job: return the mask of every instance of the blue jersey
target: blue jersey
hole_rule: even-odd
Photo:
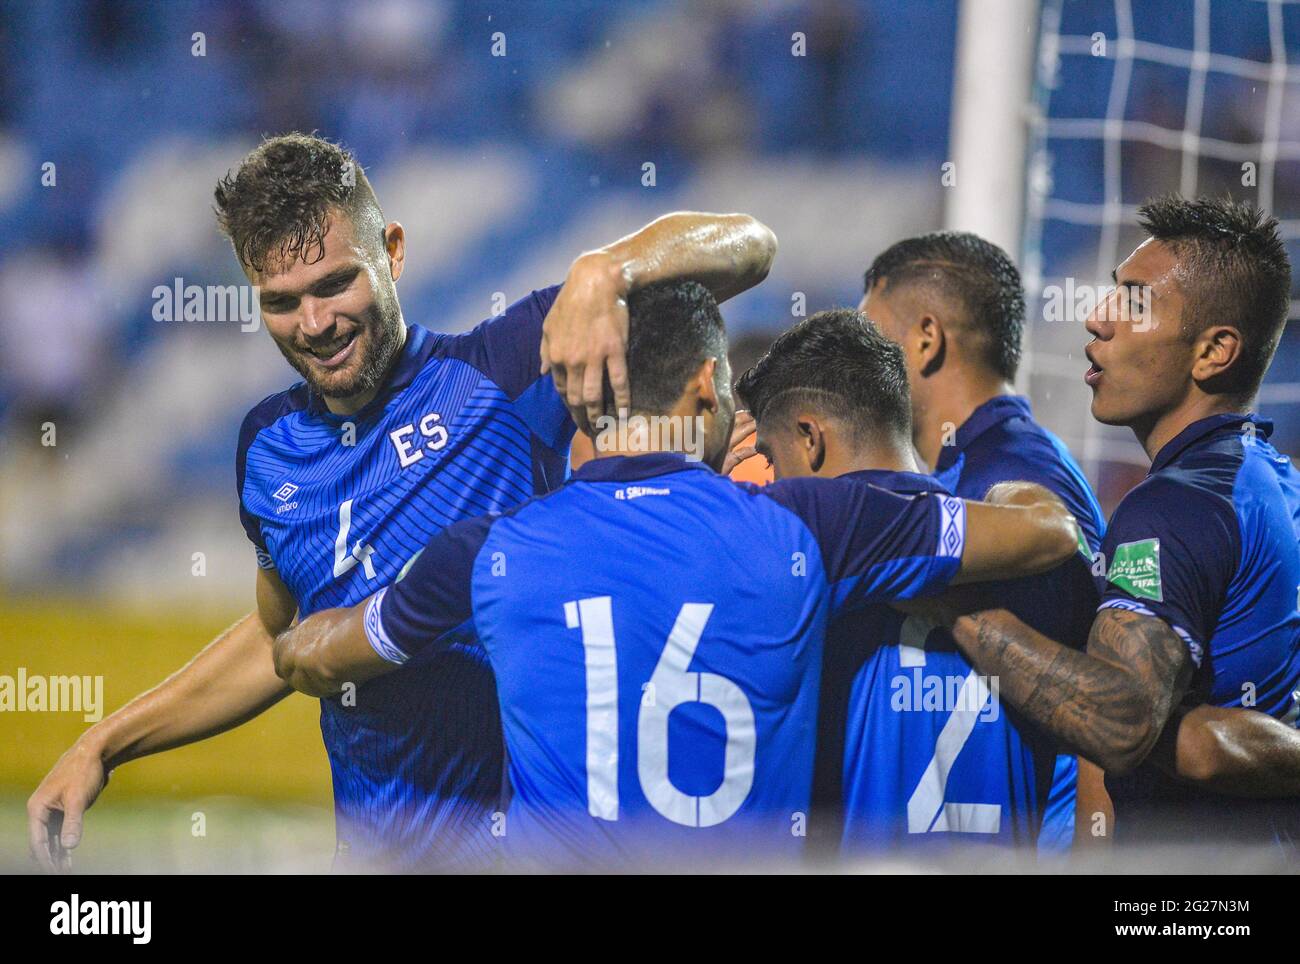
[[[401,353],[377,397],[354,416],[335,416],[304,383],[264,400],[246,416],[240,436],[237,465],[241,518],[262,567],[274,569],[291,592],[303,617],[323,608],[353,605],[390,582],[434,533],[461,519],[513,506],[562,482],[573,425],[549,377],[538,377],[541,325],[559,288],[535,292],[470,332],[451,336],[409,326]],[[490,854],[491,814],[499,805],[504,763],[493,680],[482,649],[469,642],[413,661],[403,670],[321,703],[321,727],[332,770],[340,859],[401,869],[471,868]]]
[[[1107,567],[1101,607],[1125,609],[1161,618],[1183,639],[1196,669],[1187,703],[1252,708],[1295,724],[1300,693],[1300,473],[1267,441],[1273,424],[1253,416],[1222,414],[1194,422],[1159,450],[1148,477],[1127,495],[1114,514],[1103,546]],[[1115,805],[1117,840],[1188,839],[1300,845],[1300,802],[1230,799],[1171,781],[1147,764],[1125,778],[1106,777]]]
[[[953,841],[1040,844],[1054,850],[1068,848],[1073,832],[1076,763],[996,698],[996,683],[975,672],[948,633],[916,618],[878,607],[840,619],[831,632],[842,641],[831,648],[825,675],[817,785],[818,809],[826,816],[818,836],[837,837],[846,853],[895,847],[942,847]],[[1089,554],[1101,545],[1102,512],[1083,476],[1062,443],[1033,420],[1027,399],[1000,395],[976,409],[941,452],[934,478],[907,473],[867,472],[854,475],[899,492],[949,491],[963,498],[981,499],[996,483],[1021,480],[1039,483],[1060,496],[1077,519],[1089,549],[1060,568],[1031,579],[980,587],[991,603],[1008,608],[1037,630],[1082,649],[1099,598],[1089,571]]]
[[[513,796],[501,832],[511,858],[550,867],[605,866],[667,858],[697,866],[722,856],[793,856],[801,853],[810,799],[820,668],[826,626],[832,615],[846,608],[938,590],[957,573],[964,544],[964,502],[949,497],[905,496],[846,480],[798,479],[760,488],[740,486],[679,455],[596,458],[582,467],[562,490],[505,514],[457,524],[435,538],[402,580],[377,595],[366,607],[366,630],[378,653],[397,662],[420,659],[470,633],[485,645],[497,680]]]
[[[954,445],[943,447],[934,474],[945,487],[962,498],[979,498],[998,482],[1027,481],[1039,484],[1058,495],[1076,518],[1090,552],[1099,550],[1105,528],[1103,513],[1083,473],[1063,443],[1034,420],[1028,400],[1018,396],[998,396],[979,406],[955,433]],[[986,593],[1034,629],[1073,648],[1085,648],[1098,595],[1092,578],[1085,568],[1075,563],[1014,585],[991,584]],[[1041,826],[1038,841],[1042,853],[1059,853],[1069,849],[1074,835],[1077,762],[1073,755],[1057,754],[1050,790],[1043,801],[1044,761],[1056,748],[1033,728],[1020,728],[1035,755],[1034,777],[1037,787],[1032,799]],[[1028,828],[1037,821],[1027,820],[1019,825]],[[1008,718],[1017,721],[1014,710]]]

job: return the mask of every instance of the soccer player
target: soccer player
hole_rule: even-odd
[[[776,249],[771,231],[745,215],[669,214],[631,236],[575,260],[563,287],[541,288],[466,334],[444,335],[404,322],[396,291],[406,251],[403,227],[386,220],[367,177],[351,155],[321,139],[296,134],[268,139],[215,189],[218,218],[250,282],[259,286],[262,317],[277,348],[304,381],[255,405],[244,421],[236,454],[240,517],[257,553],[256,608],[174,675],[86,732],[53,768],[28,802],[31,850],[45,867],[63,866],[81,837],[83,816],[115,767],[133,759],[215,735],[261,713],[291,691],[275,674],[271,651],[274,634],[319,609],[356,603],[390,581],[431,535],[459,519],[509,507],[562,482],[573,424],[552,377],[538,374],[544,359],[581,418],[587,391],[600,400],[606,370],[616,393],[627,399],[622,354],[628,293],[659,278],[699,279],[723,299],[763,279]],[[497,808],[504,762],[493,681],[481,650],[469,642],[413,660],[402,672],[321,703],[321,727],[333,774],[340,866],[435,869],[480,866],[492,847],[490,815]]]
[[[820,851],[864,853],[904,846],[914,850],[974,842],[1033,845],[1038,838],[1055,763],[1055,747],[1000,707],[995,682],[974,671],[945,632],[881,604],[843,615],[831,625],[824,666],[811,837]],[[778,480],[811,476],[853,479],[906,496],[949,493],[939,481],[918,471],[913,452],[912,410],[904,351],[855,310],[820,311],[786,332],[736,384],[737,395],[757,421],[757,451],[768,458]],[[1090,584],[1088,561],[1078,552],[1068,563],[1073,580]],[[1036,590],[1044,578],[994,586],[1015,596]],[[1047,475],[1021,458],[1003,473],[1023,468]],[[1071,579],[1054,579],[1069,588]]]
[[[1189,772],[1181,765],[1199,733],[1215,743],[1215,726],[1232,726],[1224,707],[1251,707],[1273,718],[1272,733],[1294,727],[1300,698],[1300,537],[1300,474],[1268,441],[1272,424],[1250,412],[1290,308],[1290,267],[1275,220],[1244,204],[1223,200],[1165,197],[1142,206],[1139,221],[1150,236],[1115,270],[1116,291],[1089,316],[1086,381],[1093,391],[1092,413],[1100,422],[1130,426],[1152,460],[1151,472],[1116,508],[1102,548],[1106,583],[1085,653],[1065,647],[1002,610],[970,610],[958,601],[940,614],[978,669],[1001,677],[1004,700],[1104,770],[1114,800],[1116,841],[1192,840],[1295,844],[1300,838],[1300,809],[1295,800],[1229,800],[1220,792],[1296,795],[1295,771],[1269,773],[1270,754],[1261,752],[1238,787],[1213,766]],[[1258,714],[1236,714],[1261,735],[1270,729]],[[1200,704],[1178,726],[1168,726],[1184,706]],[[1200,729],[1184,733],[1193,719]]]
[[[937,232],[899,241],[878,256],[866,272],[861,310],[903,349],[911,390],[913,443],[944,489],[964,498],[981,498],[992,485],[1009,480],[1031,480],[1053,491],[1075,515],[1086,542],[1086,559],[1100,547],[1104,526],[1102,511],[1083,474],[1062,442],[1034,420],[1028,399],[1014,393],[1013,385],[1020,359],[1025,303],[1019,271],[1001,248],[971,233]],[[1099,598],[1087,565],[1075,562],[1018,587],[987,587],[990,598],[1015,599],[1012,611],[1040,632],[1082,649]],[[1021,726],[1026,750],[1033,758],[1034,795],[1017,801],[1028,808],[1013,820],[1020,835],[1041,823],[1043,850],[1055,853],[1068,848],[1075,832],[1076,763],[1073,755],[1061,754],[1051,769],[1055,743],[1040,730]],[[924,636],[928,628],[914,616],[907,632]],[[1046,803],[1038,798],[1051,786]]]
[[[1028,505],[989,505],[930,495],[904,496],[852,481],[802,478],[761,488],[736,484],[714,471],[727,453],[733,413],[724,328],[714,300],[699,283],[652,285],[630,296],[631,332],[627,358],[633,404],[631,418],[602,425],[594,455],[561,490],[509,511],[459,523],[436,535],[403,578],[359,606],[318,612],[277,639],[275,653],[280,675],[307,692],[328,693],[452,647],[467,630],[483,642],[497,680],[513,794],[504,829],[511,856],[550,867],[604,866],[666,858],[697,866],[720,855],[798,855],[808,808],[823,635],[829,617],[848,606],[913,596],[955,582],[1047,569],[1075,552],[1074,523],[1060,502],[1036,486],[1019,491]]]

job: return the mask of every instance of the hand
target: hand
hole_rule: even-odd
[[[951,628],[958,618],[964,615],[990,608],[991,603],[986,594],[981,592],[977,584],[950,587],[938,595],[891,602],[891,606],[900,612],[926,620],[936,625]]]
[[[728,451],[720,470],[720,474],[728,475],[742,462],[758,454],[754,446],[744,446],[740,444],[753,435],[756,429],[756,421],[748,411],[740,410],[736,413],[728,446]]]
[[[596,251],[580,256],[572,265],[561,290],[544,321],[541,348],[541,373],[551,373],[558,392],[565,400],[579,430],[594,435],[593,427],[604,412],[604,381],[607,372],[613,390],[616,410],[630,410],[631,397],[626,360],[629,321],[626,297],[631,287],[620,262],[605,251]]]
[[[90,745],[79,741],[63,754],[29,799],[27,804],[30,852],[33,859],[47,873],[65,872],[71,869],[71,851],[80,843],[84,813],[94,802],[106,784],[108,777],[100,752]]]

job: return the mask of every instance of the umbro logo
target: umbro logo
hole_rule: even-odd
[[[285,482],[280,488],[273,493],[273,497],[279,501],[284,502],[288,502],[299,489],[298,486],[290,482]]]

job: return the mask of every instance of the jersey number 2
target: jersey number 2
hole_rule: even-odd
[[[939,734],[934,753],[908,802],[908,833],[955,832],[997,834],[1000,828],[1001,807],[995,804],[949,802],[945,800],[949,774],[959,754],[970,737],[991,694],[983,678],[973,669],[963,682],[954,710]],[[901,667],[925,666],[926,662],[925,644],[933,624],[914,616],[908,616],[902,627],[899,655]]]

